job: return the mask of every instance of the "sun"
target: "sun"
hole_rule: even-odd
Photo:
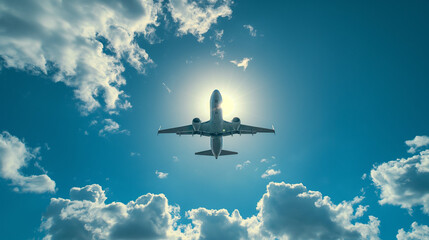
[[[224,93],[222,94],[221,92],[222,96],[222,104],[221,104],[223,115],[224,117],[228,117],[232,116],[233,113],[234,115],[235,106],[235,102],[231,97],[229,94]]]

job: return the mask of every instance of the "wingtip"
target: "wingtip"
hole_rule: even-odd
[[[157,134],[158,136],[161,129],[161,125],[160,125],[157,132]]]
[[[272,129],[274,133],[275,135],[276,133],[273,123],[272,125]]]

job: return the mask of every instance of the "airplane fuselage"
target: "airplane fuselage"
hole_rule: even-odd
[[[210,118],[211,130],[215,133],[219,133],[219,135],[217,136],[211,136],[210,139],[210,144],[212,152],[216,159],[217,159],[220,154],[222,150],[223,143],[223,139],[221,134],[223,130],[223,122],[224,122],[222,114],[222,98],[220,93],[217,89],[212,93],[210,101]]]

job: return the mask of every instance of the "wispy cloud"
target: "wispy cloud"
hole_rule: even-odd
[[[172,156],[172,158],[174,162],[178,162],[179,160],[178,156]]]
[[[225,51],[223,50],[221,50],[221,45],[217,43],[215,43],[216,51],[210,54],[213,56],[216,56],[220,58],[220,59],[224,59],[225,53]]]
[[[252,161],[249,160],[245,161],[245,162],[241,164],[237,164],[236,166],[236,170],[241,170],[245,167],[251,163],[251,162]]]
[[[268,178],[268,177],[280,174],[281,172],[280,170],[268,169],[261,175],[261,178]]]
[[[132,157],[137,157],[141,156],[141,154],[137,152],[131,152],[130,155]]]
[[[163,81],[162,84],[164,87],[168,92],[170,94],[172,91]]]
[[[222,38],[224,33],[224,32],[223,28],[222,30],[215,30],[215,40],[220,41],[221,41]]]
[[[417,136],[412,140],[408,140],[405,142],[408,147],[409,145],[410,149],[407,151],[410,153],[415,153],[417,149],[423,147],[427,145],[429,145],[429,137],[427,136]]]
[[[107,132],[108,133],[114,134],[121,133],[129,135],[130,133],[128,130],[124,129],[121,130],[119,124],[111,119],[106,119],[102,121],[105,124],[103,128],[99,130],[99,135],[101,136],[105,136]]]
[[[155,173],[156,174],[158,178],[162,179],[167,178],[168,174],[169,173],[166,173],[156,170]]]
[[[268,162],[268,160],[264,158],[259,161],[262,163]]]
[[[215,52],[212,52],[211,55],[217,57],[221,58],[219,59],[224,59],[225,53],[224,49],[223,51],[222,48],[222,44],[221,46],[222,41],[222,37],[223,37],[224,30],[218,30],[220,31],[215,30],[215,48],[216,48]]]
[[[253,59],[251,58],[246,58],[248,57],[244,58],[240,61],[241,60],[235,60],[229,61],[238,67],[243,67],[243,70],[246,70],[250,61]]]
[[[243,27],[249,30],[249,34],[253,37],[256,37],[257,35],[257,31],[253,26],[249,25],[243,25]]]

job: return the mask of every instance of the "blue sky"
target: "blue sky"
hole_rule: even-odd
[[[56,1],[15,3],[0,0],[0,60],[0,108],[2,112],[0,120],[0,181],[1,203],[0,231],[3,239],[141,239],[154,238],[263,239],[429,239],[429,147],[428,81],[429,31],[427,26],[429,2],[383,1],[198,1],[174,0],[154,3],[150,0],[115,3],[106,1],[57,3]],[[239,155],[214,158],[193,155],[209,148],[209,139],[197,136],[156,135],[157,129],[187,125],[197,116],[204,122],[209,116],[209,96],[215,88],[234,106],[224,115],[227,121],[238,115],[244,124],[276,128],[276,135],[234,136],[224,138],[224,149],[238,151]],[[169,173],[161,179],[155,172]],[[249,63],[246,67],[236,65],[242,61]],[[267,170],[274,175],[262,177]]]

